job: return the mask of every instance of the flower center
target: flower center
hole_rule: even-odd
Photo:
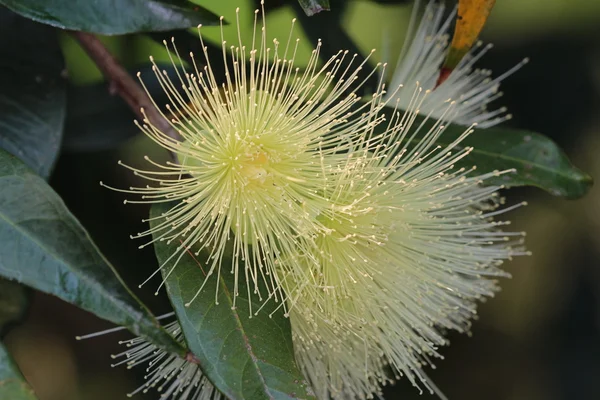
[[[267,153],[261,150],[257,150],[245,153],[239,166],[239,171],[242,176],[247,179],[249,183],[264,184],[268,176],[267,168],[269,167],[269,157]]]

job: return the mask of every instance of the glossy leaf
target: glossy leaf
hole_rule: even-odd
[[[49,185],[15,157],[0,149],[0,238],[0,275],[53,295],[95,314],[100,317],[126,327],[134,333],[169,351],[183,354],[185,350],[168,335],[150,313],[126,287],[111,265],[98,250],[85,230]]]
[[[542,189],[555,196],[570,198],[578,198],[584,196],[592,186],[593,180],[590,176],[573,166],[562,150],[552,140],[538,133],[520,130],[511,130],[493,128],[484,130],[478,130],[467,139],[464,144],[475,147],[470,156],[465,159],[465,163],[471,163],[477,165],[479,173],[493,170],[516,169],[515,173],[492,179],[489,183],[503,184],[508,187],[515,186],[534,186]]]
[[[568,158],[560,148],[550,139],[538,133],[501,127],[495,127],[484,129],[477,129],[461,142],[460,147],[473,147],[472,152],[455,166],[469,168],[473,166],[477,167],[476,173],[481,174],[486,172],[516,169],[515,173],[506,174],[486,180],[485,184],[499,184],[507,187],[522,186],[534,186],[542,189],[553,195],[572,199],[581,197],[587,193],[593,183],[593,179],[587,174],[572,165]],[[459,137],[466,129],[462,126],[450,124],[436,142],[441,146],[447,146]],[[428,120],[413,141],[418,141],[435,121]],[[416,127],[425,119],[420,115],[412,126]]]
[[[298,0],[300,4],[307,16],[312,16],[322,11],[330,11],[330,4],[329,0]]]
[[[192,298],[204,280],[205,275],[198,259],[189,253],[184,255],[166,281],[168,293],[182,327],[189,348],[200,361],[203,371],[215,386],[231,399],[257,400],[262,399],[301,399],[314,398],[295,362],[289,321],[280,311],[269,317],[278,304],[274,303],[266,305],[257,316],[250,317],[248,301],[253,302],[253,309],[257,310],[262,304],[257,298],[247,299],[245,286],[240,282],[239,295],[236,300],[237,309],[232,309],[233,275],[227,274],[209,280],[201,293],[188,308],[184,304]],[[163,263],[174,250],[175,244],[168,245],[163,241],[156,241],[155,249],[159,262]],[[151,216],[156,217],[168,210],[169,204],[157,204],[152,207]],[[214,296],[218,287],[219,292],[216,305]],[[171,269],[168,263],[164,270]]]
[[[63,76],[64,65],[55,30],[47,26],[30,21],[2,7],[0,11],[0,24],[2,31],[0,38],[0,111],[0,147],[19,157],[40,175],[47,178],[56,159],[61,141],[66,108],[66,82]]]
[[[110,0],[72,0],[68,1],[60,0],[0,0],[1,4],[26,17],[50,25],[65,29],[84,31],[107,35],[117,35],[136,32],[161,31],[194,27],[200,24],[211,25],[219,22],[218,16],[198,5],[185,0],[121,0],[117,2]]]
[[[411,2],[411,0],[362,0],[365,1],[372,1],[376,3],[385,4],[406,4]]]
[[[14,322],[21,319],[27,309],[29,302],[29,298],[26,288],[17,282],[7,280],[0,278],[0,338],[3,336],[8,326]]]
[[[0,399],[13,400],[36,400],[37,398],[29,385],[23,376],[4,346],[0,342]]]

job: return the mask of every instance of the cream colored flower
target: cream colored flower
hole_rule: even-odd
[[[177,155],[178,163],[156,164],[149,171],[127,167],[149,181],[149,186],[121,191],[143,197],[130,202],[176,202],[151,230],[135,235],[179,244],[169,261],[177,262],[189,248],[202,255],[209,276],[226,272],[249,282],[247,296],[260,295],[264,301],[279,301],[290,319],[297,360],[319,399],[362,399],[380,393],[382,385],[404,376],[418,387],[436,391],[421,368],[439,356],[438,348],[446,343],[445,330],[468,331],[478,300],[493,295],[497,289],[496,278],[508,275],[499,268],[506,259],[527,253],[521,249],[523,232],[502,232],[505,221],[494,219],[521,204],[503,208],[497,186],[483,186],[490,177],[510,171],[477,174],[475,170],[455,167],[472,149],[461,144],[472,128],[447,147],[436,144],[448,123],[481,121],[485,126],[495,123],[495,116],[471,108],[480,97],[485,105],[493,96],[496,84],[458,73],[433,92],[414,85],[421,75],[431,78],[442,50],[408,53],[405,62],[412,60],[404,90],[386,93],[382,86],[364,103],[357,94],[362,69],[347,52],[339,52],[319,67],[320,42],[303,72],[294,66],[296,42],[290,38],[283,47],[275,40],[272,47],[267,46],[266,25],[258,26],[258,10],[252,40],[239,38],[231,47],[223,41],[224,82],[218,82],[203,42],[205,67],[194,63],[189,70],[181,65],[178,54],[172,61],[178,72],[172,78],[155,66],[156,75],[171,100],[167,108],[171,123],[184,140],[175,141],[146,120],[140,127],[154,141]],[[438,34],[438,21],[419,29],[415,45],[423,46],[430,30]],[[418,114],[430,115],[435,122],[431,128],[415,120]],[[257,293],[260,280],[267,284],[267,293]],[[382,114],[387,100],[398,108],[387,108],[387,118]],[[223,266],[223,259],[233,259],[232,265]],[[187,373],[177,383],[189,381]],[[198,282],[198,294],[205,283]]]
[[[474,69],[474,64],[493,46],[489,44],[484,47],[481,42],[477,43],[443,83],[439,87],[435,87],[440,73],[440,69],[445,59],[450,45],[448,32],[456,14],[456,8],[444,19],[445,7],[443,2],[432,0],[426,6],[422,18],[414,32],[410,28],[401,53],[390,80],[390,87],[419,85],[426,90],[433,90],[423,104],[420,112],[426,115],[431,113],[433,117],[439,117],[442,109],[439,105],[450,99],[456,101],[456,114],[452,122],[467,126],[477,123],[480,128],[490,127],[511,118],[504,107],[492,110],[487,109],[488,104],[500,97],[499,87],[501,82],[528,62],[527,58],[499,76],[493,78],[490,70]],[[410,100],[410,91],[399,91],[387,96],[385,100],[399,100],[399,108],[406,109]],[[417,22],[422,3],[418,0],[414,3],[410,26],[414,26]]]
[[[191,68],[186,68],[181,62],[175,46],[171,49],[177,55],[171,59],[177,72],[171,77],[154,63],[155,74],[170,100],[164,115],[184,140],[174,140],[146,119],[139,127],[155,142],[178,156],[178,163],[158,164],[146,157],[151,168],[144,170],[121,164],[148,181],[148,186],[116,190],[138,196],[126,203],[176,203],[154,227],[132,237],[154,237],[142,247],[158,240],[177,243],[179,247],[164,264],[174,261],[175,265],[190,247],[209,255],[202,260],[207,267],[207,281],[213,274],[230,273],[235,275],[237,297],[237,283],[241,278],[248,282],[248,294],[281,301],[285,296],[277,274],[273,274],[280,253],[309,252],[312,237],[325,227],[315,218],[326,205],[322,190],[331,170],[337,169],[341,154],[351,152],[353,146],[364,140],[383,119],[379,112],[383,107],[381,89],[364,104],[355,92],[369,73],[359,79],[365,61],[358,65],[355,55],[342,50],[319,65],[320,41],[314,50],[306,68],[302,71],[294,65],[298,40],[293,39],[293,28],[283,47],[276,39],[269,45],[264,17],[260,26],[258,9],[255,14],[253,37],[242,38],[238,24],[238,41],[230,45],[222,41],[223,66],[226,71],[224,81],[218,81],[211,67],[211,59],[200,35],[204,51],[202,63],[194,61]],[[266,283],[268,293],[258,293],[259,280]],[[224,258],[233,259],[233,265],[223,266]],[[203,288],[205,282],[198,282],[198,294]],[[286,268],[297,271],[298,267],[292,264]]]
[[[154,390],[160,393],[160,400],[223,400],[223,396],[204,375],[199,365],[190,362],[176,354],[169,353],[141,337],[136,337],[119,343],[126,346],[127,350],[111,356],[118,361],[110,366],[115,367],[125,365],[128,369],[145,367],[147,372],[144,376],[145,382],[135,390],[131,392],[126,396],[131,397],[139,393],[146,393]],[[185,340],[178,320],[165,325],[164,329],[180,343],[185,344]],[[80,340],[87,339],[122,330],[126,328],[118,327],[76,338]],[[172,317],[175,313],[169,313],[158,318]]]
[[[326,196],[331,205],[316,218],[329,229],[315,239],[319,251],[306,257],[319,259],[318,267],[305,266],[318,280],[318,285],[304,287],[294,302],[290,315],[297,360],[320,399],[364,399],[380,393],[382,385],[404,376],[414,385],[439,394],[422,369],[440,356],[437,349],[446,343],[445,330],[468,331],[479,300],[493,296],[497,288],[496,278],[508,276],[500,267],[505,260],[528,253],[522,250],[522,232],[505,232],[500,229],[509,223],[495,218],[523,204],[504,207],[497,186],[483,186],[488,178],[511,171],[476,174],[474,169],[456,168],[455,164],[473,150],[460,144],[472,129],[467,129],[462,136],[448,146],[437,146],[437,139],[443,135],[446,117],[451,117],[455,105],[451,104],[439,113],[443,117],[428,129],[412,121],[429,95],[419,88],[413,92],[407,112],[397,113],[390,121],[394,133],[368,151],[357,149],[347,156],[347,163],[332,182]],[[416,144],[408,141],[417,134],[422,135]],[[394,373],[389,376],[388,365]]]

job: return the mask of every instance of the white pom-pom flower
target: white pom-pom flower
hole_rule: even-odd
[[[422,19],[416,24],[421,2],[417,0],[414,4],[408,34],[396,66],[391,75],[390,87],[419,85],[423,88],[432,91],[419,110],[423,114],[430,114],[438,118],[443,109],[440,105],[450,99],[456,101],[456,113],[452,122],[466,126],[477,123],[479,128],[490,127],[511,118],[504,107],[493,110],[486,109],[489,103],[499,98],[502,94],[499,90],[500,83],[529,61],[525,59],[504,73],[494,78],[490,70],[475,69],[474,65],[492,46],[478,42],[461,61],[443,83],[436,87],[440,73],[440,69],[447,55],[450,45],[448,32],[456,14],[456,8],[444,19],[445,5],[437,0],[430,1],[425,8]],[[399,91],[388,95],[386,99],[398,99],[400,109],[406,109],[410,101],[411,91]]]
[[[139,196],[126,203],[148,203],[175,202],[154,227],[132,237],[152,237],[143,247],[158,240],[177,243],[178,248],[164,264],[172,261],[174,266],[166,275],[170,274],[187,249],[194,248],[206,255],[207,275],[205,282],[199,282],[196,297],[213,274],[221,274],[224,257],[234,261],[227,271],[235,275],[235,297],[238,293],[238,279],[247,280],[248,294],[283,302],[285,295],[275,270],[278,255],[314,246],[309,239],[323,227],[314,217],[325,207],[321,189],[329,171],[336,168],[340,154],[351,150],[351,144],[363,140],[384,117],[378,113],[383,108],[382,87],[364,104],[355,92],[375,70],[358,79],[366,60],[360,63],[346,51],[340,51],[319,65],[321,42],[317,44],[306,67],[302,70],[293,65],[299,40],[292,40],[292,31],[282,47],[276,39],[269,48],[264,17],[259,25],[260,12],[256,9],[253,36],[243,41],[238,25],[238,41],[230,46],[222,40],[222,65],[226,75],[223,82],[218,81],[201,34],[204,67],[200,67],[191,53],[192,68],[186,68],[173,44],[175,75],[171,76],[154,64],[156,77],[170,100],[162,114],[182,137],[181,141],[173,139],[146,119],[140,125],[141,130],[161,146],[177,155],[178,162],[156,163],[146,157],[152,168],[144,170],[120,163],[149,182],[147,186],[115,190]],[[258,281],[266,282],[268,293],[258,293]]]
[[[331,206],[316,217],[329,229],[315,238],[319,251],[306,257],[319,259],[319,267],[306,267],[319,280],[318,285],[304,288],[296,299],[290,312],[296,357],[320,399],[364,399],[380,393],[382,385],[404,376],[414,385],[441,394],[428,379],[422,367],[432,365],[431,358],[440,357],[438,347],[446,344],[445,330],[468,331],[478,300],[494,295],[497,289],[496,278],[509,275],[500,269],[501,264],[514,256],[529,254],[522,249],[523,232],[504,232],[500,229],[509,223],[495,218],[525,203],[502,208],[503,200],[498,194],[499,186],[483,186],[488,179],[511,171],[498,171],[476,175],[474,168],[457,168],[453,166],[470,153],[472,148],[460,145],[473,129],[468,129],[450,145],[441,147],[435,143],[445,130],[445,118],[452,118],[456,104],[450,104],[440,111],[442,119],[429,126],[412,122],[430,94],[419,88],[412,93],[407,113],[396,113],[390,119],[391,135],[368,150],[357,149],[348,155],[346,165],[331,182],[326,196]]]
[[[485,73],[468,74],[476,56],[472,54],[447,82],[434,90],[416,89],[386,92],[382,84],[365,104],[355,92],[362,84],[359,75],[364,63],[357,65],[346,52],[339,52],[319,66],[320,42],[303,72],[294,66],[296,43],[289,38],[282,49],[276,39],[269,49],[264,20],[258,30],[258,11],[251,44],[243,44],[241,33],[233,47],[223,42],[224,83],[218,82],[203,42],[204,68],[194,62],[190,73],[176,56],[172,61],[177,71],[173,80],[155,65],[156,75],[171,101],[164,114],[183,141],[174,140],[145,119],[140,128],[157,143],[177,155],[178,163],[152,163],[154,170],[130,169],[150,182],[148,186],[121,191],[143,196],[130,202],[176,202],[152,229],[135,236],[178,243],[177,249],[167,261],[175,265],[189,248],[206,255],[207,278],[221,273],[223,259],[233,260],[228,272],[248,282],[248,296],[263,295],[266,301],[278,301],[290,317],[297,360],[319,399],[364,399],[380,393],[384,384],[404,376],[418,387],[437,391],[421,369],[439,355],[438,347],[446,344],[445,330],[467,331],[478,301],[496,292],[496,278],[508,275],[499,266],[513,256],[527,254],[521,247],[523,232],[501,232],[506,222],[493,219],[518,206],[504,207],[496,186],[483,186],[489,178],[509,171],[476,174],[475,170],[455,167],[472,149],[461,144],[472,128],[446,147],[436,145],[448,122],[494,124],[504,117],[479,109],[494,98],[497,82],[484,79]],[[405,58],[405,77],[391,84],[418,82],[432,89],[445,52],[437,47],[448,24],[440,26],[441,10],[428,7],[432,20],[423,21]],[[152,383],[167,375],[170,393],[189,393],[187,387],[209,387],[198,372],[163,354],[166,374],[158,373]],[[414,120],[422,113],[437,121],[431,126]],[[257,293],[259,281],[267,283],[268,294]],[[135,347],[145,360],[151,347]],[[395,105],[385,116],[381,113],[388,102]]]
[[[224,400],[223,396],[204,375],[198,364],[189,361],[176,354],[170,353],[160,348],[141,337],[137,337],[130,339],[118,343],[126,346],[127,350],[110,356],[118,361],[110,366],[125,366],[129,369],[146,367],[145,383],[126,395],[131,397],[139,393],[147,393],[153,390],[160,392],[160,400]],[[184,344],[184,337],[178,320],[165,325],[164,329],[179,342]],[[87,335],[77,337],[78,340],[88,339],[106,334],[124,330],[123,326]],[[171,317],[175,314],[169,313],[157,318],[161,319]]]

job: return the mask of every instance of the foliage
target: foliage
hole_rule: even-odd
[[[118,2],[118,12],[115,12],[115,3],[110,0],[91,1],[83,0],[76,0],[67,2],[60,0],[1,0],[0,3],[27,18],[60,28],[90,32],[108,35],[119,35],[136,32],[156,31],[186,28],[200,24],[210,24],[216,22],[216,16],[211,12],[200,6],[184,0],[126,0]]]
[[[26,382],[19,369],[2,343],[0,343],[0,398],[19,400],[35,400],[36,397],[28,383]],[[15,282],[8,281],[0,278],[0,339],[2,334],[10,324],[20,319],[26,311],[28,304],[28,298],[25,287]]]
[[[37,398],[31,388],[25,380],[21,373],[4,346],[0,342],[0,395],[2,398],[14,400],[36,400]]]
[[[205,273],[193,252],[187,252],[172,273],[165,277],[167,289],[180,322],[189,347],[200,360],[204,372],[216,387],[232,399],[279,399],[312,398],[306,383],[295,363],[292,343],[289,335],[290,327],[289,319],[276,312],[279,304],[273,301],[269,302],[257,316],[249,313],[249,302],[253,303],[252,310],[258,310],[262,306],[257,297],[248,298],[245,283],[241,281],[236,307],[232,308],[233,302],[234,279],[232,274],[216,276],[208,282],[200,296],[189,306],[184,305],[196,292],[198,282],[204,281]],[[157,258],[161,264],[169,259],[175,244],[168,245],[165,241],[157,241],[155,247]],[[169,205],[158,204],[151,211],[151,216],[154,220],[169,209]],[[170,271],[173,265],[172,260],[165,265],[165,271]]]
[[[65,206],[60,198],[47,183],[28,168],[17,158],[0,150],[0,238],[2,245],[0,249],[0,272],[4,277],[15,280],[41,291],[52,294],[110,321],[127,327],[136,334],[147,337],[160,346],[170,351],[183,353],[182,349],[162,330],[148,311],[125,286],[114,269],[98,250],[85,230]]]
[[[486,183],[508,187],[533,186],[543,189],[553,195],[574,199],[584,196],[593,184],[592,178],[572,165],[560,148],[550,139],[538,133],[500,127],[494,127],[485,129],[475,129],[466,139],[462,141],[460,147],[473,147],[472,151],[455,166],[459,167],[470,168],[476,165],[478,173],[494,171],[514,170],[514,172],[489,179]],[[450,124],[437,142],[441,146],[448,145],[459,138],[467,130],[461,126]],[[423,123],[425,128],[433,126],[434,121],[420,117],[416,120]],[[417,135],[410,141],[417,143],[421,135]]]
[[[322,11],[330,10],[329,0],[299,0],[299,2],[304,11],[305,11],[306,15],[311,16]]]
[[[0,147],[18,156],[41,176],[47,179],[57,157],[62,136],[66,107],[66,82],[64,78],[64,61],[60,50],[56,31],[49,27],[28,21],[4,9],[0,9],[0,25],[3,29],[0,45],[0,85],[2,89],[0,96]]]

